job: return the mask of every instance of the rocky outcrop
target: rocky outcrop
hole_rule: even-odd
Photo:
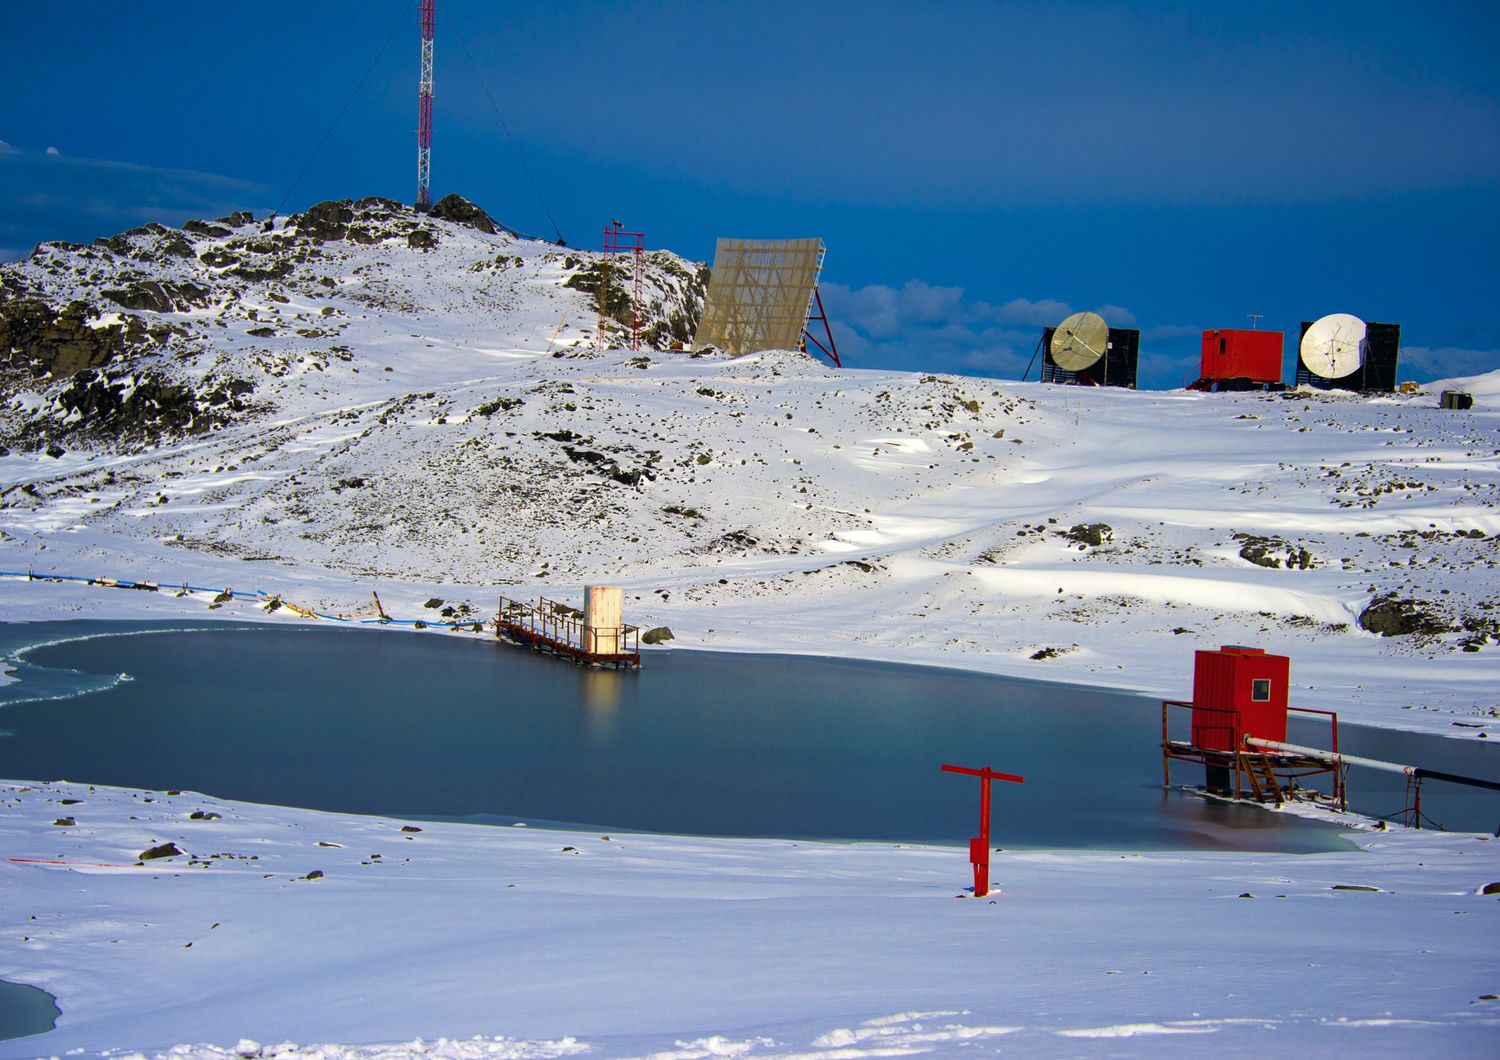
[[[591,296],[596,307],[599,303],[601,286],[604,288],[603,302],[606,315],[624,327],[630,327],[633,321],[632,300],[626,289],[630,286],[631,267],[625,259],[618,264],[596,261],[583,264],[563,283],[564,287],[580,291]],[[573,262],[579,259],[569,257]]]
[[[92,327],[89,322],[90,306],[77,300],[59,311],[42,301],[22,299],[0,305],[0,360],[5,366],[29,371],[33,376],[49,375],[60,378],[109,363],[125,349],[126,327],[119,325]]]
[[[343,240],[347,236],[349,227],[355,216],[350,200],[329,200],[317,204],[295,217],[293,223],[298,235],[315,242],[320,242]]]
[[[455,194],[449,194],[432,205],[429,212],[430,216],[466,226],[487,234],[495,234],[498,230],[490,216],[475,204]]]
[[[210,291],[193,283],[174,284],[169,282],[139,281],[120,289],[104,289],[101,294],[123,308],[159,312],[179,312],[194,308],[203,308],[210,304]]]
[[[1113,537],[1113,529],[1107,524],[1096,523],[1092,524],[1077,524],[1065,531],[1057,531],[1064,537],[1076,543],[1093,547],[1099,547],[1109,542]]]
[[[253,387],[238,378],[216,382],[198,391],[186,386],[172,384],[152,374],[141,378],[119,379],[91,369],[78,372],[56,400],[61,420],[79,434],[96,434],[105,438],[150,438],[166,433],[198,434],[248,408],[245,400]],[[69,433],[69,429],[54,430],[54,435]]]
[[[1262,567],[1274,569],[1284,568],[1305,570],[1315,566],[1314,557],[1306,548],[1292,544],[1274,536],[1268,537],[1237,532],[1233,538],[1241,543],[1239,554],[1242,559]]]
[[[1361,613],[1358,620],[1361,628],[1384,637],[1403,636],[1415,634],[1435,636],[1453,631],[1452,627],[1438,615],[1418,601],[1391,596],[1373,600]]]
[[[193,253],[191,244],[182,231],[175,230],[154,222],[116,235],[94,239],[93,245],[110,253],[144,262],[159,261],[168,257],[191,258]]]
[[[676,345],[687,346],[694,340],[710,276],[707,265],[691,272],[670,255],[652,251],[645,259],[648,271],[663,274],[680,284],[680,295],[665,299],[648,297],[641,309],[641,319],[647,322],[641,331],[644,345],[656,349],[667,349]],[[572,272],[562,285],[591,296],[595,308],[599,304],[601,287],[605,288],[604,299],[606,316],[625,328],[631,327],[635,314],[632,297],[632,263],[623,257],[607,265],[602,259],[586,260],[571,254],[562,260],[564,268]]]
[[[188,220],[182,224],[183,230],[203,238],[223,238],[232,235],[231,229],[217,224],[213,224],[199,220]]]

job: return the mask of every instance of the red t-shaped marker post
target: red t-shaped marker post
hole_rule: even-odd
[[[1025,777],[993,771],[988,767],[979,769],[943,764],[940,769],[945,772],[975,776],[981,778],[980,825],[980,835],[970,839],[970,858],[974,873],[974,897],[985,897],[989,892],[991,780],[998,780],[1022,784]]]

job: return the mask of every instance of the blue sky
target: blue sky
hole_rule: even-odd
[[[572,244],[592,247],[613,216],[647,232],[648,244],[707,260],[717,237],[822,236],[829,248],[824,290],[848,364],[1020,377],[1043,326],[1076,309],[1101,309],[1113,324],[1142,329],[1142,384],[1174,387],[1193,375],[1202,328],[1247,326],[1252,311],[1294,343],[1298,322],[1337,310],[1403,324],[1403,375],[1419,379],[1500,368],[1495,293],[1500,286],[1500,4],[1272,3],[611,3],[438,1],[433,194],[462,193],[514,228],[550,237],[554,222]],[[117,4],[0,5],[0,59],[13,95],[0,124],[0,261],[23,257],[39,239],[86,240],[139,224],[377,194],[409,200],[414,196],[417,53],[416,5],[408,1]],[[518,149],[542,193],[540,203],[516,159]],[[512,137],[486,99],[477,66]]]

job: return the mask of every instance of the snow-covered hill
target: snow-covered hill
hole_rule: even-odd
[[[242,215],[178,230],[150,227],[88,247],[49,246],[0,273],[11,331],[0,477],[0,567],[264,588],[308,608],[353,609],[374,589],[415,616],[430,595],[491,608],[495,592],[573,597],[585,581],[629,586],[632,622],[671,625],[680,645],[861,654],[1185,694],[1192,648],[1244,642],[1291,654],[1300,701],[1384,724],[1474,735],[1498,726],[1500,418],[1488,408],[1494,377],[1469,381],[1482,406],[1469,413],[1438,410],[1433,390],[1410,395],[1143,393],[831,368],[792,351],[745,356],[593,348],[599,256],[513,236],[461,199],[425,218],[386,200],[361,200],[269,222]],[[700,265],[654,251],[645,288],[648,336],[662,346],[690,336],[706,276]],[[2,591],[15,613],[83,606],[63,589],[16,583]],[[46,311],[81,322],[45,341],[15,322]],[[103,604],[96,589],[87,609],[146,607],[140,598]]]
[[[566,354],[596,342],[600,282],[608,282],[606,340],[628,340],[634,298],[631,261],[519,237],[458,196],[448,196],[424,215],[392,200],[373,198],[320,203],[300,215],[257,221],[246,213],[172,229],[154,223],[89,245],[40,244],[28,261],[0,268],[0,363],[12,368],[7,389],[25,395],[0,418],[8,442],[66,445],[69,435],[100,441],[152,442],[163,436],[195,435],[246,418],[245,413],[318,406],[335,389],[349,396],[390,392],[390,386],[351,387],[355,374],[387,368],[409,383],[410,375],[366,356],[378,350],[401,359],[418,320],[448,322],[462,354],[521,348]],[[662,347],[691,340],[706,284],[706,269],[658,250],[645,257],[639,309],[645,346]]]

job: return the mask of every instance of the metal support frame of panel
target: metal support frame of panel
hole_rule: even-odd
[[[832,331],[830,322],[823,304],[819,290],[815,287],[813,293],[815,308],[809,312],[807,323],[804,329],[801,349],[806,352],[808,341],[814,345],[837,367],[842,367],[842,363]],[[814,332],[812,326],[821,322],[824,338],[820,340]]]
[[[774,349],[802,350],[807,323],[815,308],[822,308],[816,290],[825,250],[819,238],[784,240],[719,239],[717,244],[711,279],[694,342],[695,347],[714,346],[738,354]]]
[[[826,255],[826,248],[820,247],[813,287],[804,320],[804,328],[799,348],[806,353],[809,340],[837,367],[842,367],[836,344],[818,287],[818,282]],[[826,341],[818,339],[812,330],[813,323],[821,323]]]

